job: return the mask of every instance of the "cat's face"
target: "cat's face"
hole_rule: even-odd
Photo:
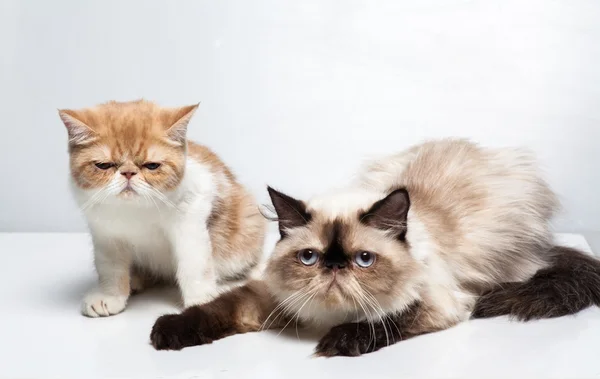
[[[319,322],[327,322],[319,319],[334,314],[375,319],[391,310],[399,310],[408,305],[416,298],[419,276],[417,262],[411,257],[405,236],[407,231],[406,221],[410,204],[407,191],[397,190],[383,199],[379,198],[362,207],[346,207],[343,212],[326,211],[319,206],[312,206],[269,188],[270,194],[278,216],[281,237],[270,260],[266,271],[267,281],[280,301],[288,299],[286,305],[291,314],[298,312],[299,318]]]
[[[103,201],[116,199],[127,200],[139,198],[154,198],[153,194],[166,192],[175,189],[181,181],[184,173],[186,154],[186,143],[185,138],[187,125],[198,105],[173,109],[160,107],[148,101],[123,102],[111,102],[94,107],[80,110],[60,110],[59,114],[68,130],[71,175],[77,188],[90,196],[94,196]]]

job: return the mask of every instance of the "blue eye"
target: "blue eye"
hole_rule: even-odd
[[[298,252],[298,258],[301,263],[307,266],[309,266],[313,265],[317,262],[319,257],[318,253],[312,250],[306,249],[305,249]]]
[[[356,264],[361,267],[364,268],[370,267],[374,262],[375,260],[375,254],[368,252],[364,251],[356,254],[355,259]]]

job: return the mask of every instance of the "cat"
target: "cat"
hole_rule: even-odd
[[[252,281],[204,305],[188,308],[180,314],[160,316],[152,328],[150,339],[155,348],[176,350],[189,346],[205,344],[233,334],[272,328],[284,328],[292,322],[324,333],[315,350],[317,356],[359,356],[409,338],[446,329],[472,317],[488,317],[508,314],[524,320],[571,314],[600,302],[600,262],[576,250],[554,246],[549,222],[559,207],[557,198],[543,179],[533,154],[523,149],[504,148],[500,149],[483,148],[466,140],[450,139],[425,142],[396,155],[385,157],[370,164],[350,187],[304,202],[270,188],[269,193],[278,218],[280,237],[268,261],[262,280]]]
[[[217,295],[217,282],[244,277],[258,263],[262,255],[266,224],[252,195],[239,183],[226,165],[209,149],[186,139],[187,127],[198,105],[175,108],[166,108],[145,100],[126,102],[110,102],[82,110],[59,110],[59,115],[68,130],[71,179],[74,196],[86,219],[94,246],[94,262],[99,281],[99,286],[84,297],[81,310],[84,315],[93,317],[114,315],[124,310],[130,294],[159,279],[176,281],[186,307],[207,302]]]

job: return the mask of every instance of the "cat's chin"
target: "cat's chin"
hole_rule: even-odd
[[[116,196],[120,199],[129,200],[138,198],[139,196],[138,192],[137,192],[132,188],[128,187],[124,189]]]

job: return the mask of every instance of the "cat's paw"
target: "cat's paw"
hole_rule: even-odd
[[[212,343],[212,339],[208,337],[197,328],[201,321],[195,317],[191,317],[186,314],[171,314],[159,317],[156,321],[152,329],[150,336],[150,341],[154,348],[158,350],[180,350],[185,347]]]
[[[357,356],[374,351],[370,336],[364,336],[362,329],[355,324],[342,324],[331,329],[319,342],[315,351],[315,355],[324,357],[343,356]]]
[[[124,310],[127,302],[127,296],[116,296],[104,294],[100,292],[92,292],[86,295],[82,303],[82,307],[81,311],[83,315],[90,317],[104,317],[120,313]]]

